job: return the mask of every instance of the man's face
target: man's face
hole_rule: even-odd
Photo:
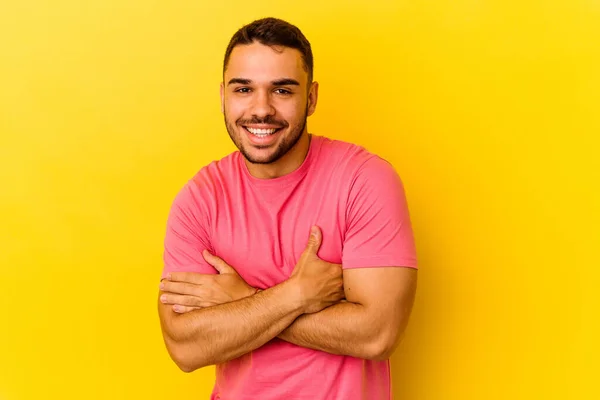
[[[274,163],[291,150],[301,137],[305,129],[307,117],[313,113],[316,105],[317,87],[316,82],[308,89],[308,74],[304,68],[301,53],[295,49],[284,47],[273,48],[255,42],[249,45],[240,45],[233,48],[224,76],[224,80],[221,86],[221,101],[227,129],[232,141],[249,162],[260,164]]]

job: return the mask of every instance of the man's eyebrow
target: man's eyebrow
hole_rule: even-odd
[[[295,85],[299,86],[300,84],[299,82],[293,79],[287,78],[282,78],[284,79],[279,79],[271,82],[275,86]]]
[[[228,85],[235,84],[240,84],[247,85],[251,83],[252,82],[250,79],[238,78],[233,78],[229,80]]]
[[[298,81],[290,78],[281,78],[283,79],[278,79],[271,82],[272,86],[277,86],[294,85],[299,86],[300,84]],[[233,78],[228,81],[228,85],[235,84],[237,84],[248,85],[252,83],[252,80],[243,78]]]

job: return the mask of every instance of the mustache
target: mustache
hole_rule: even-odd
[[[286,121],[278,120],[270,116],[264,118],[257,118],[255,117],[251,119],[238,119],[236,122],[237,125],[264,124],[279,126],[277,127],[282,128],[288,127],[289,124]]]

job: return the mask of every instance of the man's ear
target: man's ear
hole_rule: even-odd
[[[224,85],[222,81],[220,85],[220,89],[221,107],[221,112],[224,113]]]
[[[318,98],[318,82],[315,81],[311,83],[311,86],[308,95],[308,105],[307,116],[311,115],[315,112]]]

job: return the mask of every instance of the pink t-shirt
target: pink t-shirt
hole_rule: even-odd
[[[259,179],[250,175],[241,154],[237,151],[202,168],[182,189],[175,198],[168,220],[165,244],[163,277],[173,271],[217,272],[202,257],[202,250],[206,248],[235,268],[250,286],[267,289],[288,279],[305,247],[311,225],[318,225],[324,234],[318,256],[327,261],[342,264],[344,269],[389,266],[417,267],[415,249],[408,208],[402,183],[392,166],[381,158],[356,145],[313,135],[308,153],[302,165],[292,173],[275,179]],[[236,400],[274,400],[289,399],[322,400],[387,400],[391,398],[390,361],[371,361],[304,348],[276,338],[261,347],[239,358],[216,366],[216,381],[211,399]]]

